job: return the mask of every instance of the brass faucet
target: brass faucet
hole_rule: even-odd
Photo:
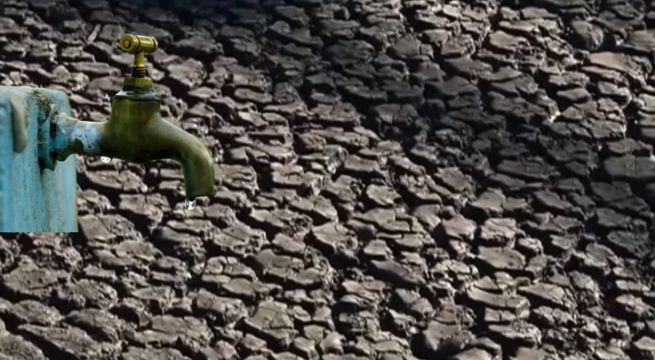
[[[101,122],[80,121],[61,113],[54,114],[49,126],[50,138],[45,141],[48,151],[42,151],[41,159],[43,166],[52,170],[57,160],[64,160],[71,154],[104,156],[139,163],[151,160],[169,158],[181,163],[185,180],[185,191],[187,200],[192,201],[199,196],[213,196],[216,192],[212,153],[197,138],[180,128],[161,118],[160,111],[161,100],[152,89],[152,79],[146,77],[144,54],[157,50],[158,44],[154,37],[126,34],[119,41],[119,46],[123,51],[135,54],[134,63],[129,77],[124,78],[122,90],[113,96],[109,121]]]

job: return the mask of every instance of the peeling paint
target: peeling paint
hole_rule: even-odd
[[[84,121],[78,122],[78,126],[72,126],[70,134],[70,138],[81,143],[84,151],[84,153],[93,155],[101,153],[100,148],[101,133],[100,132],[97,124]]]
[[[59,114],[52,120],[55,127],[55,133],[53,146],[51,150],[55,155],[57,160],[64,160],[70,155],[75,153],[79,154],[96,155],[101,155],[101,150],[100,143],[102,138],[101,123],[83,121],[79,121],[64,114]]]

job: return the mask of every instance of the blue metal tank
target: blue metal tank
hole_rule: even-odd
[[[45,169],[39,163],[39,144],[42,134],[49,129],[51,107],[56,106],[59,111],[72,116],[70,105],[66,94],[58,90],[0,86],[0,232],[77,232],[76,173],[76,156],[70,156],[64,161],[58,162],[54,170]]]

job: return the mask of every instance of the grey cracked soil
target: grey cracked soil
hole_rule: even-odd
[[[37,85],[64,89],[80,119],[106,120],[110,100],[131,63],[131,56],[119,52],[114,42],[125,32],[157,36],[161,47],[147,61],[166,119],[197,135],[216,155],[220,192],[191,211],[183,208],[183,179],[177,164],[166,160],[139,165],[78,157],[80,234],[7,234],[0,237],[0,359],[25,359],[427,359],[655,359],[653,210],[655,203],[655,82],[652,51],[655,44],[655,7],[645,0],[518,0],[220,0],[159,3],[146,0],[3,0],[0,4],[0,84]]]

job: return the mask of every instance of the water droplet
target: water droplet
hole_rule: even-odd
[[[103,156],[99,159],[104,163],[107,163],[111,162],[112,159],[108,157]]]
[[[194,209],[196,206],[196,199],[188,200],[190,199],[185,199],[185,208],[189,210]]]

